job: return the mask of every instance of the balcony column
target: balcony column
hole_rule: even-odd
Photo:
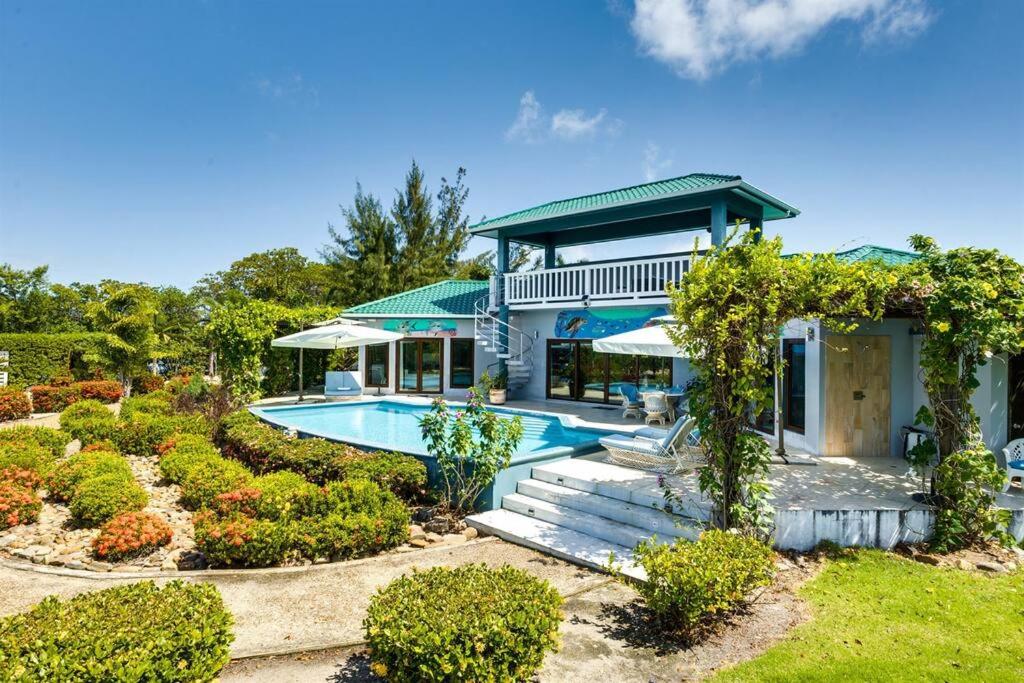
[[[724,243],[726,236],[727,208],[726,204],[722,199],[711,204],[711,223],[710,227],[711,233],[711,241],[713,246],[720,246]]]
[[[550,238],[544,248],[544,269],[552,269],[556,267],[556,248]]]
[[[497,333],[498,347],[498,354],[508,353],[508,337],[509,308],[507,301],[506,283],[505,274],[509,272],[510,252],[510,243],[507,236],[499,232],[497,240],[496,267],[498,282],[498,316],[500,323]],[[507,365],[505,359],[499,357],[497,373],[507,373]]]

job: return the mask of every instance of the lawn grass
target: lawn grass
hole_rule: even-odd
[[[716,681],[1024,681],[1024,570],[1011,575],[993,576],[929,566],[876,550],[859,550],[830,561],[824,572],[801,588],[801,595],[811,604],[814,617],[760,657],[719,673]]]

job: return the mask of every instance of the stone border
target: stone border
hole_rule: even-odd
[[[380,557],[397,553],[390,552],[352,560],[287,567],[269,567],[241,569],[167,570],[124,571],[102,571],[71,569],[18,560],[0,555],[0,567],[21,571],[95,580],[114,579],[141,579],[164,578],[168,579],[185,578],[238,577],[274,574],[304,573],[308,571],[326,570],[331,568],[356,566],[372,562]],[[406,554],[415,555],[498,541],[498,536],[485,536],[455,545],[440,544],[420,549]]]

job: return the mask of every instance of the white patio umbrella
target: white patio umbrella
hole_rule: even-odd
[[[667,333],[665,323],[674,322],[674,318],[670,316],[664,316],[653,319],[656,324],[631,331],[593,340],[593,348],[596,352],[681,358],[686,358],[682,351],[674,345]]]
[[[403,338],[403,334],[364,326],[358,321],[336,318],[312,328],[272,340],[271,347],[299,348],[299,402],[303,397],[302,373],[303,369],[303,349],[333,350],[341,348],[347,348],[370,344],[386,343]]]

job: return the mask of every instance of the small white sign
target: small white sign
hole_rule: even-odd
[[[8,383],[8,372],[0,372],[0,387],[6,387]]]
[[[6,367],[9,365],[10,353],[9,351],[0,351],[0,367]]]

